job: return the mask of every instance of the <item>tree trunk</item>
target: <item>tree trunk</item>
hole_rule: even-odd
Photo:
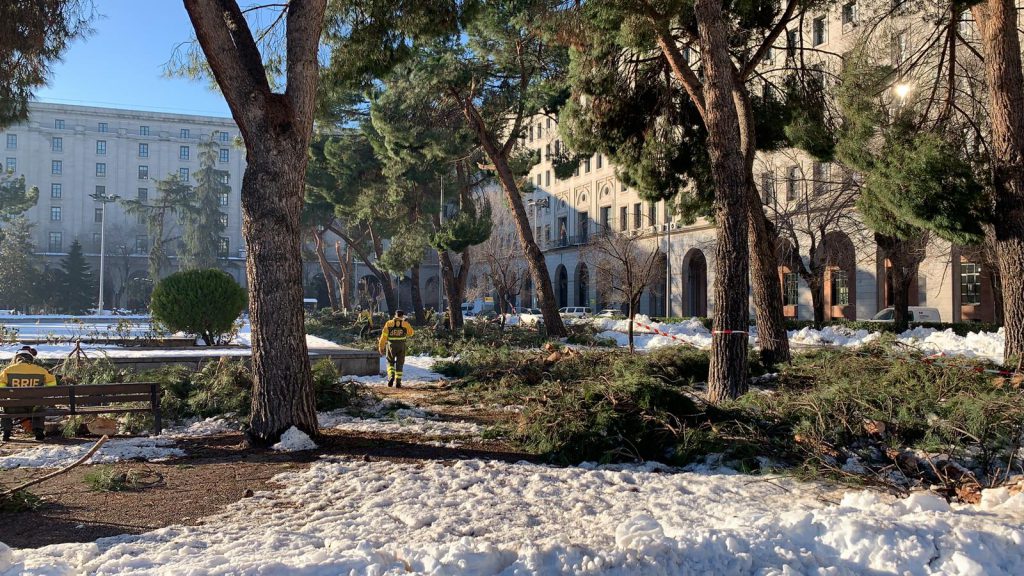
[[[816,271],[811,271],[812,279],[804,278],[811,293],[813,320],[817,328],[821,328],[825,321],[825,308],[823,283],[822,279]]]
[[[1002,290],[1005,341],[1004,355],[1007,362],[1024,356],[1024,276],[1021,272],[1024,268],[1024,79],[1015,0],[988,0],[975,5],[971,9],[981,33],[990,104],[993,186],[995,195],[994,228]]]
[[[336,295],[335,278],[334,271],[325,254],[323,232],[315,231],[313,235],[314,237],[315,249],[318,261],[321,268],[329,298],[331,308],[335,310],[339,309]]]
[[[555,337],[567,336],[567,331],[559,313],[551,281],[543,254],[537,245],[532,232],[520,191],[507,161],[491,138],[483,119],[471,101],[467,101],[463,103],[464,114],[469,122],[474,128],[482,147],[494,165],[509,204],[520,241],[537,291],[538,303],[548,335]]]
[[[349,277],[349,273],[351,262],[350,250],[347,246],[343,256],[341,249],[341,241],[335,241],[335,250],[339,263],[339,270],[337,278],[337,282],[339,286],[339,291],[340,305],[343,310],[347,311],[352,309],[351,302],[351,283]]]
[[[631,354],[635,352],[634,335],[634,322],[636,311],[636,307],[632,298],[630,300],[628,306],[628,314],[629,318],[628,327],[628,349]]]
[[[445,250],[439,252],[441,264],[441,273],[444,289],[448,302],[449,328],[453,331],[461,329],[464,324],[464,319],[462,314],[461,305],[464,296],[465,280],[466,276],[464,272],[468,270],[469,251],[465,251],[462,255],[462,261],[459,274],[455,275],[454,268],[449,252]]]
[[[303,205],[304,179],[306,159],[305,147],[295,143],[279,148],[269,145],[275,139],[268,139],[266,146],[250,146],[242,186],[243,231],[247,248],[246,271],[249,289],[249,309],[252,326],[252,360],[254,379],[250,436],[263,445],[276,442],[282,433],[294,425],[308,434],[317,435],[318,428],[304,325],[300,218]]]
[[[416,323],[422,327],[426,322],[420,285],[420,265],[417,263],[410,268],[411,295],[415,319]]]
[[[751,186],[749,213],[749,226],[748,235],[751,252],[750,262],[751,270],[752,291],[761,361],[766,366],[789,362],[791,358],[788,336],[783,309],[783,300],[778,273],[778,260],[775,251],[777,237],[765,215],[755,188]]]
[[[895,332],[900,333],[908,329],[910,320],[909,313],[909,288],[912,275],[908,274],[900,267],[892,266],[891,271],[890,280],[893,293],[893,304],[894,314],[893,319]]]
[[[708,145],[715,191],[714,208],[717,227],[715,297],[711,354],[708,384],[708,401],[715,402],[740,396],[748,390],[746,357],[747,349],[749,260],[747,230],[749,181],[742,148],[738,112],[733,98],[735,83],[721,3],[714,0],[696,0],[694,7],[698,26],[701,60],[705,76],[703,91],[706,108],[705,120],[708,130]]]

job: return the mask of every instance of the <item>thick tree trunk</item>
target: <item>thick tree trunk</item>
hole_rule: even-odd
[[[749,260],[747,239],[749,182],[741,142],[741,133],[734,95],[735,82],[721,2],[714,0],[696,0],[694,7],[698,26],[701,60],[705,76],[703,92],[706,108],[705,120],[708,130],[708,143],[712,176],[716,187],[714,205],[717,226],[715,300],[708,392],[709,401],[715,402],[740,396],[748,390],[746,357],[747,349]]]
[[[1004,357],[1008,360],[1024,357],[1024,276],[1021,272],[1024,268],[1024,74],[1018,30],[1017,8],[1015,0],[988,0],[971,7],[972,12],[982,34],[982,42],[990,101],[992,168],[996,210],[994,226],[1000,277],[1002,282],[1003,316],[1005,331]]]
[[[910,319],[909,314],[909,288],[912,275],[907,274],[902,268],[893,266],[891,272],[890,280],[893,292],[893,303],[894,312],[893,321],[896,332],[900,333],[906,330],[909,326]]]
[[[250,146],[241,190],[244,234],[247,248],[246,271],[249,289],[249,309],[252,326],[252,360],[254,379],[250,436],[259,443],[274,443],[291,425],[315,436],[318,430],[310,367],[304,327],[300,217],[303,205],[304,179],[306,161],[305,146],[282,137],[267,139],[267,146]],[[278,147],[270,146],[275,141],[284,143]]]
[[[778,273],[778,261],[776,253],[777,237],[762,208],[760,199],[755,188],[751,186],[752,193],[748,199],[749,223],[748,235],[751,253],[750,259],[752,291],[761,361],[764,365],[769,366],[790,361],[791,357],[788,337],[783,310],[783,300]]]
[[[536,243],[523,202],[520,191],[506,159],[492,139],[482,118],[471,101],[466,101],[463,106],[465,116],[476,132],[483,149],[494,165],[513,216],[513,220],[537,291],[538,303],[548,335],[556,337],[566,336],[567,332],[563,321],[559,313],[551,281],[543,254]]]
[[[416,264],[410,268],[411,294],[415,320],[417,324],[423,326],[426,322],[420,285],[420,265]]]
[[[448,301],[449,327],[453,331],[461,329],[464,325],[464,319],[462,313],[461,304],[464,298],[465,284],[470,256],[468,251],[462,252],[462,260],[459,273],[455,273],[451,257],[448,251],[441,251],[439,255],[441,264],[441,273],[445,295]]]
[[[805,277],[805,281],[808,285],[812,300],[812,310],[814,325],[819,328],[824,324],[825,318],[825,307],[823,282],[817,272],[811,271],[812,277],[809,279]]]

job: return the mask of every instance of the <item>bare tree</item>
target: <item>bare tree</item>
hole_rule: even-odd
[[[613,232],[609,227],[597,231],[582,253],[584,260],[594,269],[598,291],[611,301],[619,301],[627,304],[628,328],[628,343],[630,352],[634,352],[634,320],[639,308],[642,295],[652,284],[664,276],[664,261],[661,257],[656,244],[638,234]]]
[[[486,282],[487,287],[495,293],[497,300],[495,304],[496,312],[502,315],[502,324],[504,324],[504,314],[509,313],[512,302],[521,292],[524,281],[529,277],[530,271],[525,260],[522,256],[522,250],[517,240],[515,224],[512,215],[506,206],[502,205],[500,197],[494,195],[489,200],[492,207],[492,228],[490,237],[483,243],[471,249],[481,259],[480,272]]]

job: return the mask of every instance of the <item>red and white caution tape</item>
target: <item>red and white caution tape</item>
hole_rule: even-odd
[[[640,323],[634,321],[634,325],[648,330],[656,334],[667,337],[676,341],[682,342],[687,345],[694,346],[691,342],[677,336],[660,330],[652,326]]]

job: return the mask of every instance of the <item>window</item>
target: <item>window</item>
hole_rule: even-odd
[[[774,173],[767,171],[762,174],[762,201],[767,206],[773,206],[777,204],[777,197],[775,187],[775,182]]]
[[[48,241],[49,239],[48,252],[53,253],[58,253],[63,251],[63,239],[62,232],[51,232],[50,231]]]
[[[99,124],[98,122],[98,131],[102,133],[106,133],[108,130],[108,123],[104,122],[100,122]]]
[[[103,196],[107,195],[106,194],[105,186],[103,185],[99,185],[95,186],[95,194]]]
[[[62,210],[60,206],[50,206],[50,222],[58,222],[62,220]]]
[[[189,179],[189,169],[184,167],[180,168],[179,169],[179,179],[183,181],[183,182],[187,182]]]
[[[190,156],[190,150],[189,146],[179,146],[179,160],[189,160]]]
[[[895,66],[899,66],[904,63],[908,55],[907,33],[901,32],[895,35],[893,39],[893,48],[892,61]]]
[[[610,214],[611,206],[605,206],[600,208],[600,217],[601,229],[602,231],[610,229]]]
[[[226,185],[229,183],[230,175],[228,172],[224,172],[219,175],[219,179],[220,183]]]
[[[786,191],[786,197],[787,201],[797,200],[799,188],[799,166],[792,166],[787,170]]]
[[[602,154],[597,154],[596,157],[596,169],[601,169],[603,164],[603,158]]]
[[[851,26],[857,22],[857,8],[855,0],[842,5],[841,12],[841,21],[845,31],[847,26]]]
[[[788,272],[783,275],[783,301],[784,306],[794,306],[798,305],[799,291],[798,276],[796,273]]]
[[[798,31],[794,29],[786,31],[786,48],[787,58],[793,58],[795,57],[799,41]]]
[[[846,270],[836,269],[831,270],[831,305],[836,306],[846,306],[850,304],[848,276]]]
[[[51,183],[51,193],[50,195],[52,199],[58,199],[62,198],[62,184],[58,183]]]
[[[55,152],[61,152],[63,148],[63,141],[62,137],[51,137],[51,150]]]
[[[146,165],[139,165],[138,168],[138,179],[143,180],[148,180],[149,175],[148,166]]]
[[[225,148],[221,148],[219,151],[219,162],[223,163],[227,163],[229,160],[229,149]]]
[[[218,136],[219,141],[224,142],[229,142],[230,140],[230,136],[228,132],[224,131],[219,131]]]
[[[542,174],[538,173],[536,176],[536,184],[539,188],[542,184]]]
[[[149,154],[149,145],[146,143],[140,143],[138,150],[138,156],[142,158],[148,158]]]
[[[102,222],[103,218],[103,207],[96,207],[94,210],[94,223],[98,223]]]
[[[552,171],[548,170],[545,173],[545,186],[550,187],[551,183],[551,172]]]
[[[633,206],[633,229],[639,229],[641,225],[641,217],[642,213],[641,208],[641,203],[635,203]]]
[[[826,162],[814,162],[813,167],[813,191],[815,195],[821,195],[827,190],[829,179],[829,164]]]
[[[550,143],[545,145],[545,154],[544,159],[546,160],[550,160],[552,154],[551,153],[551,145]]]
[[[6,171],[13,172],[17,170],[17,159],[13,157],[7,157],[5,163]]]
[[[17,134],[8,134],[6,137],[6,149],[17,149]]]
[[[218,206],[225,207],[229,205],[229,193],[223,192],[218,195]]]
[[[135,241],[135,253],[146,253],[148,250],[148,237],[145,235],[137,235]]]
[[[550,224],[546,224],[544,228],[544,239],[545,243],[550,243],[551,239],[551,229]]]
[[[540,139],[543,137],[543,128],[542,124],[537,124],[536,128],[537,132],[537,138]]]
[[[97,140],[96,145],[96,155],[105,155],[107,147],[107,142],[104,140]]]
[[[62,174],[62,161],[58,160],[52,160],[51,163],[51,174],[58,175]]]
[[[138,188],[137,193],[137,200],[140,202],[148,202],[148,188]]]
[[[218,256],[222,258],[228,257],[230,247],[229,238],[225,237],[220,237],[218,244]]]
[[[534,139],[534,128],[532,124],[529,129],[529,140],[531,143]]]
[[[770,63],[774,60],[774,49],[771,45],[765,50],[763,61]]]
[[[182,139],[186,139],[190,138],[190,130],[186,128],[182,128],[181,130],[180,128],[180,138]]]
[[[826,18],[823,16],[819,16],[812,21],[812,38],[814,46],[818,46],[827,42],[827,29]]]
[[[106,177],[106,163],[95,163],[95,175],[98,177]]]
[[[229,215],[221,213],[219,217],[219,221],[220,225],[224,228],[227,228],[229,224],[228,216]]]
[[[149,136],[149,126],[140,126],[139,129],[139,135],[142,136]]]
[[[63,119],[55,119],[54,122],[54,128],[59,130],[63,130],[65,127],[65,123]]]
[[[546,126],[549,130],[551,127],[551,122],[552,124],[551,118],[547,118],[546,121]]]
[[[657,216],[657,205],[653,202],[648,202],[648,216],[650,225],[655,225],[657,221],[656,214]]]
[[[628,221],[627,207],[625,206],[620,207],[619,220],[619,227],[620,231],[624,231],[627,229]]]
[[[981,268],[980,264],[969,262],[961,262],[960,273],[961,295],[961,305],[981,305]]]
[[[591,169],[591,161],[589,157],[583,160],[584,173],[589,173]]]

